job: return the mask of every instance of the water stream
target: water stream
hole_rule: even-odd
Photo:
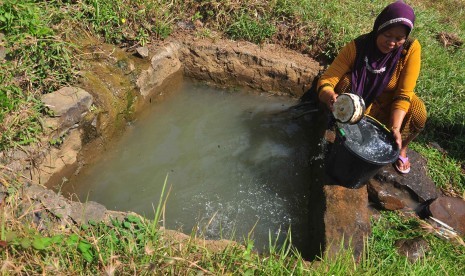
[[[304,253],[309,242],[312,210],[309,209],[312,187],[321,183],[322,149],[312,116],[296,116],[299,112],[286,110],[297,103],[295,99],[251,93],[239,90],[221,90],[201,84],[186,81],[181,91],[177,91],[161,104],[153,104],[145,116],[131,123],[123,137],[117,141],[113,150],[104,153],[96,164],[86,167],[61,188],[65,192],[76,193],[81,201],[92,200],[103,204],[110,209],[136,212],[152,219],[166,177],[170,193],[167,203],[164,223],[167,228],[179,230],[189,234],[194,229],[211,239],[230,238],[240,241],[250,233],[258,250],[266,248],[269,242],[269,234],[281,245],[291,226],[293,243]]]

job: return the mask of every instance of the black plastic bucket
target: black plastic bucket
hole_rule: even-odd
[[[399,148],[392,135],[381,123],[369,117],[366,117],[356,124],[338,124],[336,130],[336,138],[325,158],[325,171],[331,181],[335,184],[351,188],[358,188],[367,183],[367,181],[375,175],[379,169],[388,164],[395,162],[399,155]]]

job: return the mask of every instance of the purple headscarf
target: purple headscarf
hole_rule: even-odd
[[[383,54],[376,45],[376,39],[379,34],[396,25],[402,25],[407,27],[408,35],[413,28],[415,19],[415,15],[412,8],[401,0],[399,0],[385,7],[376,19],[372,31],[355,39],[356,47],[356,55],[354,67],[351,78],[352,86],[352,92],[362,97],[368,107],[373,101],[386,87],[390,80],[402,53],[403,46],[387,54]]]

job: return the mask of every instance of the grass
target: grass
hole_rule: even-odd
[[[457,195],[461,196],[465,190],[465,176],[460,165],[460,162],[452,157],[445,154],[437,149],[427,145],[419,143],[413,143],[411,148],[418,152],[426,158],[428,163],[428,174],[436,185],[450,195]]]
[[[370,30],[375,16],[390,0],[338,1],[296,0],[211,1],[87,0],[70,1],[66,0],[3,0],[0,4],[0,32],[4,35],[0,42],[7,50],[6,59],[0,61],[0,150],[24,146],[36,141],[43,130],[41,121],[44,111],[39,97],[63,86],[78,83],[82,63],[77,42],[83,33],[99,37],[107,42],[128,49],[165,39],[176,33],[179,22],[193,23],[199,21],[201,26],[193,33],[203,37],[216,35],[237,40],[247,40],[257,44],[275,43],[311,56],[326,65],[334,58],[340,48],[351,39]],[[243,245],[230,245],[223,251],[215,252],[195,242],[196,233],[186,242],[177,242],[164,236],[158,224],[163,208],[159,204],[152,221],[132,216],[107,224],[90,222],[86,226],[66,228],[56,227],[56,218],[49,217],[44,225],[30,224],[34,219],[34,212],[21,202],[21,182],[1,174],[0,179],[8,197],[0,202],[1,220],[0,253],[2,257],[1,273],[34,274],[151,274],[241,274],[352,275],[356,274],[429,275],[437,272],[458,276],[464,268],[464,247],[425,233],[423,222],[394,213],[382,213],[380,219],[373,223],[373,234],[368,240],[366,254],[358,264],[349,250],[342,253],[335,259],[324,257],[317,262],[306,263],[291,246],[271,247],[269,254],[263,256],[253,253],[253,240],[245,240]],[[465,192],[465,176],[463,167],[465,163],[465,66],[464,46],[445,46],[437,37],[442,33],[455,34],[461,42],[465,40],[465,4],[459,0],[411,0],[417,15],[416,26],[412,35],[420,40],[422,47],[422,69],[416,91],[425,102],[429,115],[426,129],[411,147],[428,159],[428,172],[437,186],[453,196]],[[425,259],[413,264],[397,253],[393,242],[401,237],[413,237],[424,236],[430,247]],[[432,141],[438,143],[445,151],[430,146]]]
[[[188,275],[192,274],[275,275],[372,275],[376,274],[389,275],[426,275],[439,272],[449,275],[459,275],[464,268],[465,248],[444,240],[432,234],[425,234],[424,223],[416,218],[408,217],[392,212],[382,213],[381,219],[373,222],[373,235],[368,239],[366,253],[359,262],[354,261],[351,250],[342,250],[340,254],[334,258],[324,257],[313,263],[305,262],[288,244],[278,248],[270,246],[269,254],[259,256],[253,252],[253,240],[245,240],[244,246],[232,242],[219,251],[213,251],[195,240],[195,233],[182,242],[168,237],[156,222],[160,221],[166,201],[162,191],[159,203],[155,211],[154,220],[148,220],[136,215],[128,215],[122,220],[113,220],[108,224],[91,222],[80,227],[62,228],[58,227],[45,232],[39,229],[50,226],[53,222],[53,217],[42,216],[42,223],[29,225],[22,223],[29,220],[28,216],[33,216],[33,210],[27,209],[20,212],[10,212],[16,208],[5,209],[2,205],[1,234],[2,273],[11,272],[18,274],[80,274],[87,275],[104,274],[108,275],[133,274],[153,274]],[[396,251],[395,241],[404,238],[413,238],[421,236],[426,239],[430,247],[422,261],[411,263]],[[19,204],[20,196],[20,183],[12,184],[7,204]]]
[[[380,220],[375,221],[373,225],[373,234],[368,241],[368,249],[365,258],[362,262],[362,270],[369,275],[377,274],[388,275],[429,275],[433,273],[443,273],[446,275],[459,275],[464,268],[464,258],[465,246],[455,244],[431,233],[425,234],[425,230],[426,224],[415,217],[410,217],[391,212],[385,212]],[[426,252],[424,260],[413,263],[409,262],[406,257],[398,254],[395,244],[395,241],[402,239],[411,239],[421,237],[428,242],[429,248]]]
[[[58,11],[48,9],[46,2],[5,0],[0,4],[0,30],[4,35],[2,43],[7,50],[6,58],[0,65],[0,80],[2,84],[0,91],[0,127],[1,133],[0,150],[6,149],[28,144],[37,141],[37,137],[42,131],[40,121],[42,105],[38,97],[43,93],[52,92],[74,80],[75,67],[72,66],[73,60],[71,54],[73,47],[70,43],[63,40],[52,28],[54,19]]]
[[[289,244],[292,237],[288,236],[284,245],[278,248],[270,238],[270,248],[267,254],[259,255],[254,252],[253,240],[246,239],[243,244],[229,243],[223,246],[221,250],[213,250],[198,239],[194,231],[190,237],[174,238],[161,228],[167,195],[163,195],[167,184],[166,180],[152,221],[130,213],[121,219],[114,219],[107,223],[90,221],[82,226],[52,227],[56,220],[43,211],[28,208],[5,208],[5,204],[21,206],[21,183],[10,183],[10,195],[1,207],[0,234],[0,253],[3,257],[0,272],[20,274],[115,275],[138,274],[187,275],[195,274],[214,275],[412,275],[430,275],[437,272],[447,275],[459,275],[465,267],[465,246],[444,239],[434,234],[432,227],[415,217],[411,217],[393,212],[382,212],[380,218],[373,221],[373,234],[367,239],[365,253],[359,261],[354,260],[351,249],[341,249],[341,253],[333,257],[324,256],[311,263],[304,260]],[[402,239],[407,239],[421,237],[427,241],[429,247],[423,259],[413,263],[397,252],[395,241]],[[41,223],[26,223],[39,214]]]

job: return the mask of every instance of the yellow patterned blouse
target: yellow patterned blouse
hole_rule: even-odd
[[[391,105],[391,110],[400,109],[407,112],[410,106],[410,100],[414,94],[414,90],[419,75],[421,63],[421,46],[418,40],[413,40],[406,50],[404,50],[391,79],[386,89],[374,100],[383,105]],[[338,55],[319,80],[318,87],[319,92],[329,89],[334,89],[337,94],[342,92],[337,89],[338,83],[345,77],[349,77],[354,65],[356,54],[356,48],[354,40],[343,47]]]

